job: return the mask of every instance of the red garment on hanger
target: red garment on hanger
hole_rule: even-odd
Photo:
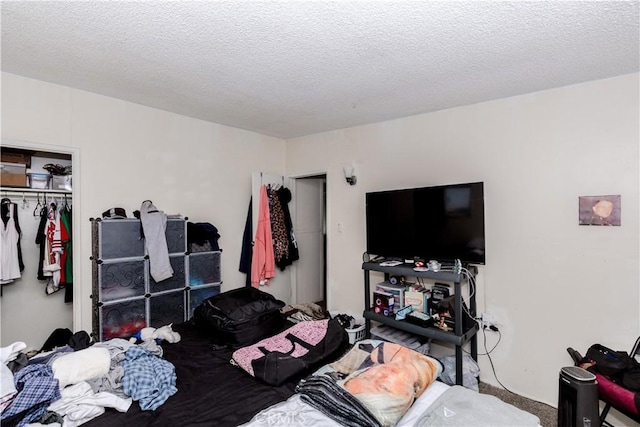
[[[260,191],[260,197],[258,219],[253,249],[251,276],[251,283],[253,287],[257,287],[268,284],[270,279],[275,277],[275,264],[271,225],[270,218],[268,196],[267,195],[266,186],[262,185]]]

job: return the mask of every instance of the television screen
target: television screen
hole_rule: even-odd
[[[485,264],[484,204],[483,182],[470,183],[375,192],[366,193],[366,225],[367,253],[384,257],[412,259],[417,257],[426,260],[451,261],[458,259],[466,263]]]

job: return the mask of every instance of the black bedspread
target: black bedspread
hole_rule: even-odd
[[[188,323],[173,325],[173,329],[181,334],[181,342],[173,344],[163,343],[164,358],[175,365],[177,379],[176,384],[178,391],[155,411],[141,411],[137,402],[134,402],[127,413],[121,413],[109,408],[106,413],[85,424],[89,427],[168,426],[176,427],[191,426],[235,426],[247,422],[259,411],[291,396],[300,378],[296,378],[278,387],[269,386],[250,376],[241,369],[230,364],[232,349],[214,350],[209,340]]]

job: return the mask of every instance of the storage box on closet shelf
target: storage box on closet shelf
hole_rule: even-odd
[[[337,311],[330,311],[331,318],[337,318],[338,320],[343,326],[348,334],[350,344],[353,344],[364,339],[366,334],[365,327],[365,321],[363,317],[359,316],[349,313],[344,313]],[[351,318],[348,325],[346,323],[347,318]]]

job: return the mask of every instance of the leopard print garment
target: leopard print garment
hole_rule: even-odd
[[[274,250],[274,258],[276,263],[289,256],[289,243],[284,214],[281,203],[276,190],[270,188],[268,190],[272,235]]]

